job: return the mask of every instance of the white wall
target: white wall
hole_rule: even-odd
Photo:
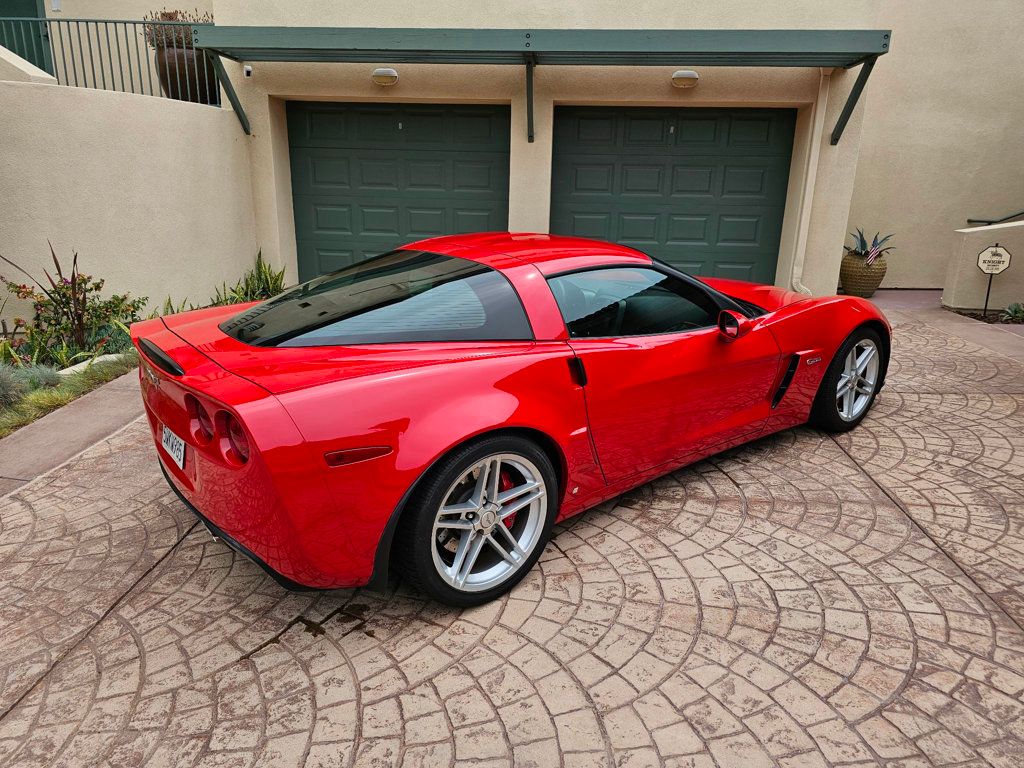
[[[77,250],[82,271],[107,280],[107,291],[149,296],[157,305],[168,295],[206,301],[221,281],[234,281],[251,265],[257,251],[246,140],[233,111],[151,97],[35,83],[2,81],[0,91],[0,253],[37,274],[51,266],[47,240],[67,260]],[[29,308],[10,303],[4,315],[28,314]],[[13,271],[3,264],[0,273],[14,279]]]

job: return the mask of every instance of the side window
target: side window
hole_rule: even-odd
[[[654,335],[697,329],[715,325],[718,307],[707,293],[679,279],[648,268],[624,267],[589,270],[553,277],[548,282],[572,338]]]

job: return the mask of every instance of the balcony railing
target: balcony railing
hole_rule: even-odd
[[[193,47],[192,28],[205,25],[187,22],[79,19],[56,19],[0,17],[0,45],[53,75],[61,85],[110,90],[169,98],[220,106],[221,71],[217,63],[202,50]]]

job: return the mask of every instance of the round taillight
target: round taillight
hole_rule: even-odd
[[[185,404],[192,421],[192,432],[195,437],[205,442],[209,442],[214,437],[214,426],[213,421],[205,407],[193,396],[188,393],[185,397]]]
[[[238,419],[226,411],[222,411],[218,414],[222,435],[226,437],[229,450],[229,458],[239,463],[246,463],[250,455],[250,446],[247,435]]]

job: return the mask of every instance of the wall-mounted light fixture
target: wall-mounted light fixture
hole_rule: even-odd
[[[376,85],[383,86],[392,86],[398,83],[399,77],[398,72],[392,68],[375,68],[371,75],[371,79]]]
[[[691,88],[697,86],[699,81],[699,76],[697,72],[692,70],[676,70],[671,77],[671,82],[674,87],[679,88]]]

